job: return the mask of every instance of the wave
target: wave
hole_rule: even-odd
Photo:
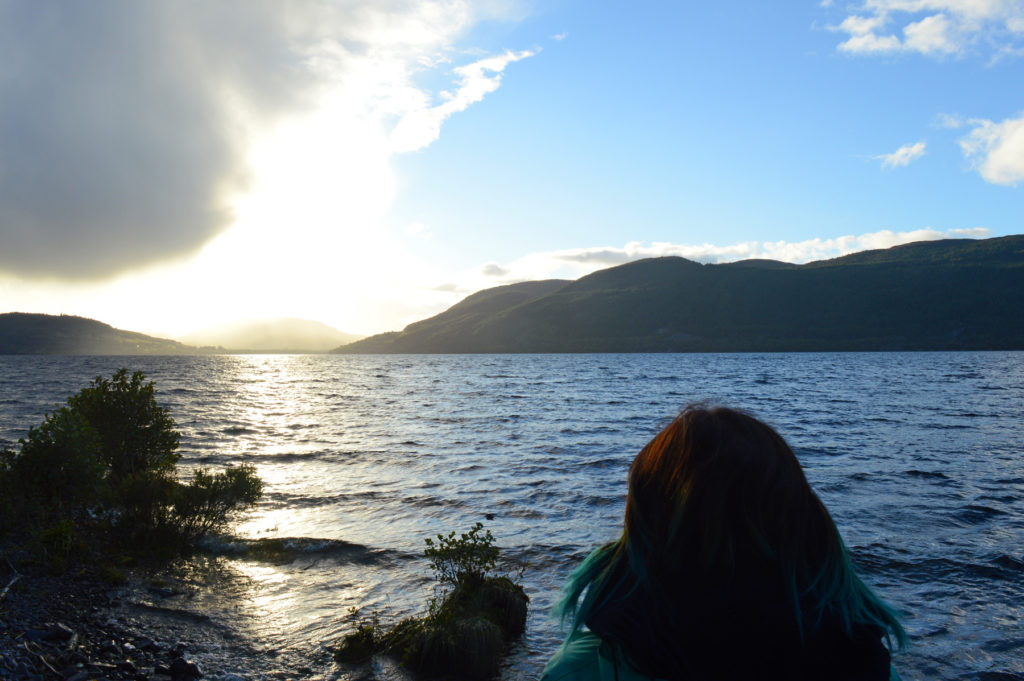
[[[361,544],[334,539],[303,537],[267,538],[250,539],[221,537],[204,539],[201,548],[210,554],[282,565],[292,563],[301,558],[329,559],[341,563],[353,563],[367,565],[392,565],[398,560],[410,560],[416,555],[394,549],[372,548]]]

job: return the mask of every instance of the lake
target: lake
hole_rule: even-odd
[[[359,606],[390,621],[422,610],[433,589],[429,564],[422,556],[425,538],[484,522],[509,560],[519,566],[532,605],[526,635],[507,660],[503,679],[534,679],[562,638],[557,624],[546,617],[568,573],[594,546],[615,537],[621,526],[627,468],[639,449],[688,402],[709,401],[746,409],[774,426],[794,448],[814,489],[828,506],[866,581],[905,614],[913,645],[894,660],[904,679],[1024,679],[1024,353],[1020,352],[958,353],[858,353],[573,355],[80,357],[0,356],[0,445],[13,443],[67,396],[121,366],[145,371],[181,432],[182,470],[252,462],[266,483],[266,497],[235,529],[243,540],[212,543],[202,568],[194,566],[188,577],[207,586],[194,603],[227,625],[241,629],[264,651],[276,651],[275,662],[261,671],[242,659],[236,665],[252,677],[304,661],[328,678],[383,678],[396,673],[385,665],[358,673],[329,666],[326,646],[344,632],[347,609]],[[268,539],[285,539],[289,554],[258,561],[251,548]]]

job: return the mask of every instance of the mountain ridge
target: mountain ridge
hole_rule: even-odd
[[[91,355],[183,355],[202,354],[213,350],[194,347],[176,341],[150,336],[137,332],[122,330],[100,321],[72,315],[50,315],[34,313],[11,312],[0,314],[0,354]]]
[[[481,291],[434,317],[412,324],[402,331],[375,336],[335,349],[342,353],[523,352],[681,352],[1024,349],[1024,235],[979,240],[963,239],[917,242],[886,249],[878,249],[800,265],[757,260],[723,264],[703,264],[677,257],[644,259],[594,272],[577,280],[533,289],[516,289],[534,281]],[[472,306],[457,315],[449,314],[473,299],[493,304]]]

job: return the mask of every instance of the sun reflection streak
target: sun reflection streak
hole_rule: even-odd
[[[324,487],[332,483],[316,474],[316,467],[305,463],[337,453],[337,442],[328,434],[344,431],[345,423],[334,423],[341,417],[310,382],[310,362],[319,359],[301,355],[247,355],[234,358],[235,411],[230,416],[239,434],[233,445],[242,448],[237,459],[254,463],[265,485],[264,499],[235,530],[242,536],[320,536],[330,522],[318,517],[317,508],[302,503],[309,498],[319,498],[334,491]],[[331,428],[324,429],[324,420],[330,420]]]

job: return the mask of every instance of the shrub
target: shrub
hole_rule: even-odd
[[[96,432],[80,414],[65,407],[47,416],[39,427],[31,428],[26,437],[20,440],[21,450],[19,455],[9,454],[5,473],[15,491],[29,503],[26,510],[36,520],[41,516],[63,517],[72,515],[98,500],[103,485],[104,471],[100,456],[101,447]]]
[[[196,470],[190,484],[179,486],[174,499],[171,520],[180,536],[187,540],[192,540],[225,526],[234,514],[255,505],[262,495],[263,484],[253,465],[244,464],[220,473],[211,473],[204,469]]]
[[[421,674],[473,680],[487,679],[495,675],[508,643],[525,631],[528,599],[522,587],[507,576],[491,574],[497,565],[499,550],[490,531],[484,531],[482,524],[476,523],[469,531],[458,536],[454,532],[426,540],[427,547],[424,554],[430,562],[442,594],[432,599],[426,617],[405,619],[386,633],[381,632],[375,617],[372,622],[362,621],[354,631],[343,638],[336,652],[337,661],[348,662],[364,660],[379,652],[387,653]]]
[[[154,383],[145,381],[145,376],[140,370],[130,374],[123,368],[116,371],[110,380],[98,376],[89,386],[67,400],[70,409],[83,417],[95,430],[101,440],[103,457],[111,480],[123,480],[139,474],[171,476],[180,456],[177,452],[180,435],[174,428],[174,422],[165,409],[156,403]]]
[[[156,542],[171,552],[204,534],[223,527],[234,513],[253,506],[262,494],[262,483],[252,466],[242,466],[219,474],[198,470],[189,484],[182,484],[174,478],[180,437],[168,412],[156,403],[154,383],[145,381],[144,373],[119,369],[109,380],[101,377],[67,400],[67,405],[49,415],[20,442],[20,451],[0,450],[0,509],[6,517],[24,517],[44,547],[65,550],[77,529],[87,525],[98,529],[97,538],[110,529],[131,551],[151,550]]]
[[[437,580],[442,583],[456,585],[469,581],[480,581],[495,567],[499,553],[498,549],[494,544],[494,537],[489,530],[482,532],[483,524],[478,522],[468,531],[457,538],[454,530],[446,536],[438,534],[436,542],[428,537],[425,541],[427,547],[423,553],[430,561]]]

